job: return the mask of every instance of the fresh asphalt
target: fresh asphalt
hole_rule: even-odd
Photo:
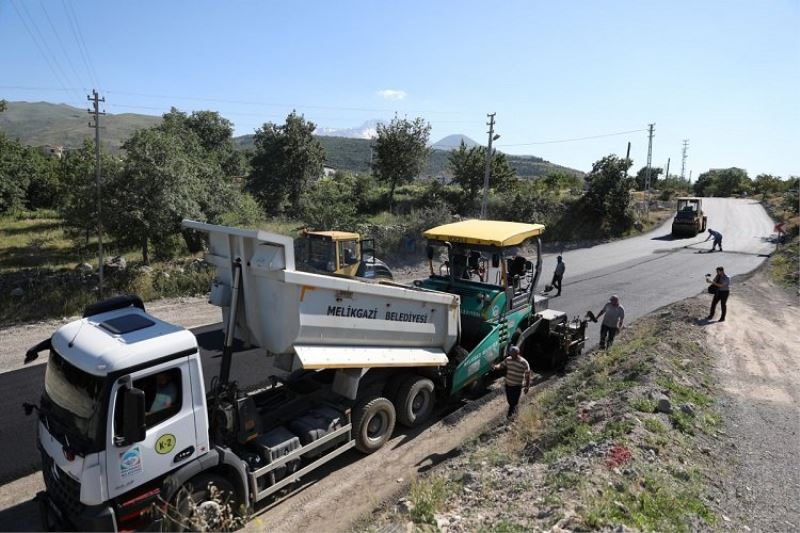
[[[598,313],[611,294],[617,294],[626,309],[626,323],[668,304],[697,294],[705,290],[704,274],[713,273],[716,266],[723,266],[731,277],[753,271],[775,248],[769,241],[773,223],[758,202],[751,200],[719,199],[704,199],[704,206],[709,218],[709,226],[723,234],[723,253],[709,253],[711,242],[701,243],[705,235],[682,239],[671,239],[669,222],[645,235],[588,248],[566,251],[562,254],[566,265],[562,296],[550,300],[550,308],[566,311],[569,316],[583,316],[588,309]],[[39,365],[0,374],[0,483],[4,484],[35,471],[40,467],[35,435],[36,416],[26,417],[21,406],[23,402],[37,403],[42,390],[45,366]],[[198,339],[207,386],[219,369],[223,335],[219,324],[193,329]],[[243,387],[251,386],[263,378],[267,361],[261,350],[242,350],[240,346],[233,360],[232,375]],[[544,265],[539,287],[549,282],[555,263],[554,253],[544,256]],[[596,345],[599,328],[597,324],[590,324],[588,346]],[[736,290],[735,279],[731,290]]]

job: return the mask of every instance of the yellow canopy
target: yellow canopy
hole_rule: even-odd
[[[503,247],[520,245],[529,238],[541,235],[546,227],[541,224],[528,224],[512,222],[483,220],[476,219],[438,226],[423,233],[424,237],[430,240],[467,244]]]
[[[307,231],[306,235],[320,236],[329,238],[334,241],[347,240],[358,240],[360,237],[358,233],[347,232],[341,231]]]

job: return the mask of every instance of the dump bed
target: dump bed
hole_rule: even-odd
[[[447,354],[457,341],[459,329],[459,296],[440,292],[328,275],[295,271],[293,238],[263,231],[249,230],[185,221],[183,226],[207,233],[209,237],[209,249],[205,259],[216,267],[216,279],[212,288],[211,303],[222,307],[224,323],[228,323],[235,261],[240,260],[242,267],[240,301],[236,321],[236,337],[247,343],[265,348],[269,354],[295,354],[295,367],[310,368],[352,368],[440,365],[447,363]]]

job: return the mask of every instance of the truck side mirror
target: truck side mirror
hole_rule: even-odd
[[[146,434],[145,411],[145,395],[144,391],[134,388],[128,388],[123,390],[123,418],[121,436],[124,442],[123,445],[128,445],[145,440]]]
[[[498,268],[500,263],[500,255],[498,254],[492,254],[491,263],[493,268]]]

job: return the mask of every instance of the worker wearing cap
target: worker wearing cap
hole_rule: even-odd
[[[519,401],[522,392],[528,393],[530,385],[530,367],[528,362],[521,355],[520,349],[516,346],[511,346],[508,350],[509,356],[504,359],[501,363],[492,365],[493,370],[497,370],[504,367],[506,371],[505,380],[505,387],[506,395],[509,406],[507,414],[507,418],[511,418],[515,415]]]
[[[598,319],[605,314],[601,326],[600,349],[610,348],[618,331],[622,328],[625,314],[624,307],[620,304],[618,295],[612,295],[601,311],[596,317]]]

